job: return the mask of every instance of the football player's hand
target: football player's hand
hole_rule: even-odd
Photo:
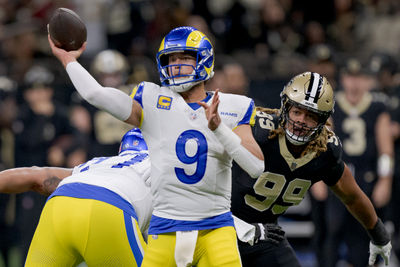
[[[221,119],[218,112],[218,107],[220,102],[218,93],[220,89],[216,89],[216,90],[213,97],[211,105],[209,105],[204,102],[196,102],[204,108],[207,120],[208,120],[208,126],[210,130],[214,131],[220,125],[221,121]]]
[[[386,245],[382,246],[380,246],[376,245],[371,242],[370,243],[370,249],[369,254],[370,252],[369,261],[369,265],[373,265],[375,262],[377,255],[379,255],[384,259],[385,265],[388,265],[389,264],[389,260],[392,247],[390,240]]]
[[[279,225],[275,224],[269,224],[253,223],[256,229],[255,233],[254,242],[255,243],[256,243],[260,240],[268,241],[276,245],[278,245],[285,237],[285,233]]]
[[[80,49],[72,51],[67,51],[61,48],[56,47],[54,43],[51,39],[49,33],[48,35],[48,41],[52,52],[55,57],[62,63],[65,68],[68,63],[69,63],[77,60],[86,48],[86,42],[84,42],[84,43]]]

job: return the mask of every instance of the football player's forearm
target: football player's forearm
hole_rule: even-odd
[[[349,211],[362,225],[366,230],[371,229],[373,228],[376,223],[378,218],[372,203],[366,195],[365,195],[358,197],[353,201],[350,203],[346,204],[346,207]]]
[[[0,173],[0,193],[21,193],[29,191],[34,191],[44,195],[50,195],[55,189],[60,181],[64,178],[68,176],[72,173],[72,169],[58,168],[51,168],[29,167],[20,167],[22,168],[17,168],[5,170]]]
[[[391,123],[390,117],[388,113],[384,112],[379,116],[375,127],[378,153],[379,155],[377,163],[377,173],[380,178],[391,178],[393,174],[394,170],[394,162],[393,158],[394,152],[394,146],[393,142],[392,133],[387,129],[390,129]]]
[[[241,138],[237,135],[223,123],[221,122],[217,129],[213,131],[215,135],[222,144],[228,153],[236,162],[240,167],[244,170],[253,178],[257,178],[261,175],[264,170],[264,161],[260,159],[254,155],[241,144]],[[260,156],[263,158],[263,155]]]
[[[123,92],[115,88],[101,86],[77,61],[71,62],[67,65],[66,70],[70,78],[76,89],[83,98],[91,104],[98,108],[106,111],[121,121],[125,121],[130,117],[132,110],[132,98]]]
[[[55,190],[61,181],[72,174],[72,169],[65,168],[51,167],[43,167],[45,168],[41,168],[40,173],[36,174],[39,175],[38,181],[32,189],[32,190],[44,195],[48,196],[55,191]]]
[[[376,222],[377,218],[376,213],[372,204],[370,200],[360,188],[352,175],[350,170],[346,164],[343,173],[341,177],[336,184],[330,187],[330,188],[346,207],[353,216],[362,224],[364,228],[369,229],[373,227]]]
[[[264,160],[260,160],[259,158],[255,156],[248,150],[244,147],[245,146],[240,145],[237,150],[234,151],[231,156],[232,156],[236,163],[244,170],[253,178],[257,178],[263,173],[264,169]]]
[[[391,121],[390,116],[387,112],[383,112],[378,118],[375,128],[377,147],[379,155],[387,155],[391,157],[393,156],[394,152],[393,137],[391,131],[389,130],[391,126]]]
[[[258,144],[254,141],[255,142],[246,142],[242,139],[241,145],[250,152],[253,156],[257,158],[261,161],[264,161],[264,157],[263,153],[260,148]]]
[[[36,167],[32,167],[28,168],[18,168],[5,170],[0,173],[0,193],[20,193],[29,191],[35,186],[36,180],[35,182],[36,177],[32,173],[32,169]]]

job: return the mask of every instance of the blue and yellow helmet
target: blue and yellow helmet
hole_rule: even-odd
[[[134,128],[130,130],[122,137],[120,146],[119,150],[119,154],[129,150],[130,151],[147,151],[148,149],[147,145],[144,139],[143,138],[141,131],[139,128]]]
[[[214,75],[214,53],[212,45],[209,39],[201,32],[193,27],[179,27],[174,29],[163,38],[158,52],[156,58],[159,73],[162,86],[167,86],[172,90],[178,92],[183,92],[188,90],[200,82],[208,80]],[[181,67],[183,64],[168,65],[168,54],[182,52],[191,53],[196,59],[196,65],[192,73],[187,75],[177,75],[173,76],[168,73],[168,68],[177,65]]]

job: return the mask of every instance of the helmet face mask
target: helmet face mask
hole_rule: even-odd
[[[203,33],[192,27],[180,27],[171,31],[163,40],[160,46],[159,51],[156,56],[157,65],[160,77],[161,85],[167,87],[176,92],[184,92],[190,89],[197,84],[212,78],[214,65],[214,54],[211,42]],[[194,66],[187,64],[169,64],[169,56],[176,53],[188,54],[194,57],[196,63]],[[173,68],[177,68],[180,70],[174,75],[170,70]],[[182,69],[192,68],[193,72],[188,73]]]
[[[296,76],[286,85],[281,93],[281,110],[280,123],[285,131],[287,139],[294,145],[303,145],[309,142],[318,136],[322,130],[327,120],[334,110],[334,105],[333,90],[326,78],[316,73],[306,72]],[[316,118],[316,126],[313,127],[302,122],[298,122],[291,119],[289,115],[290,110],[294,107],[304,110]]]
[[[285,106],[284,119],[286,123],[283,127],[285,130],[286,135],[291,143],[295,145],[302,145],[310,141],[315,138],[317,133],[319,133],[325,123],[321,123],[321,116],[313,111],[307,109],[303,106],[296,103],[288,99]],[[292,108],[296,108],[306,110],[305,112],[311,113],[318,118],[315,122],[315,126],[314,127],[305,123],[299,122],[294,120],[289,116],[290,112]]]

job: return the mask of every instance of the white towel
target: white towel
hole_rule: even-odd
[[[251,245],[255,244],[254,243],[255,231],[255,226],[248,223],[240,219],[233,215],[234,223],[238,239],[243,242],[248,243]]]
[[[194,252],[196,245],[198,234],[198,230],[193,230],[195,231],[177,231],[176,234],[175,258],[175,260],[177,267],[184,267],[191,266],[193,259]]]

